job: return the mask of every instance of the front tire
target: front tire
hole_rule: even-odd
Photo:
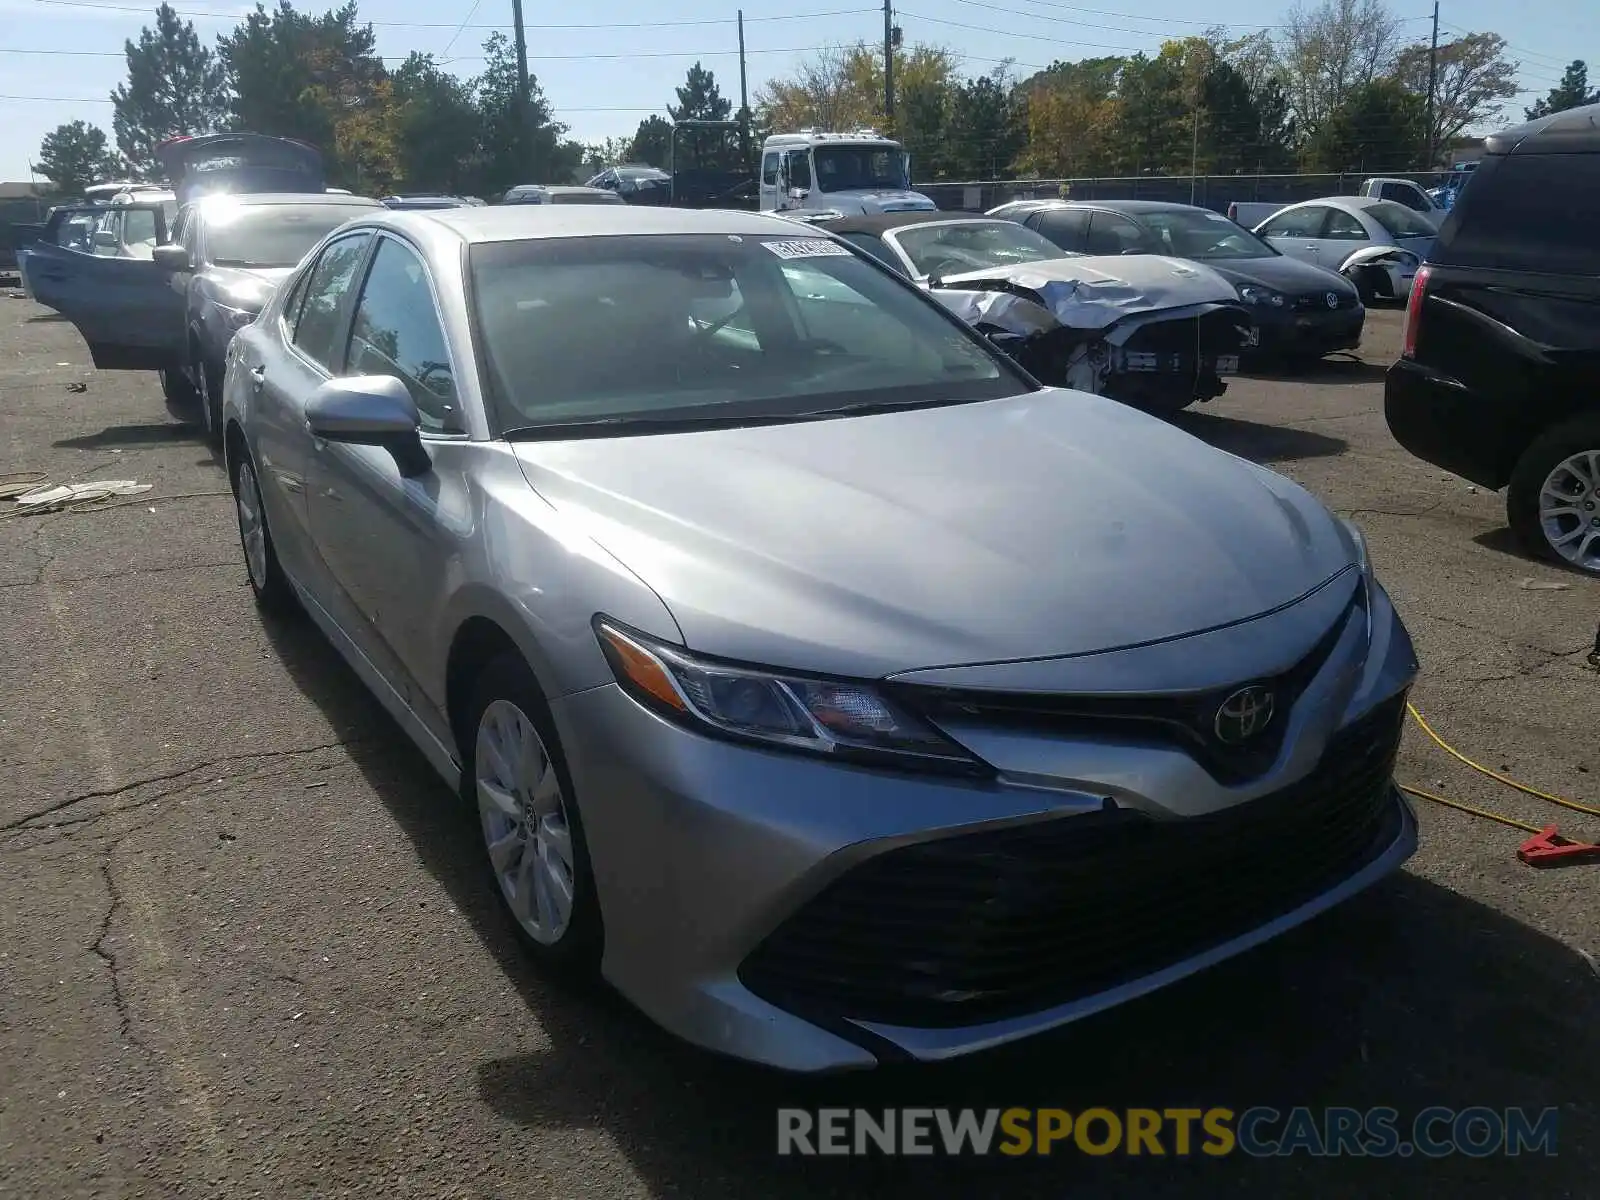
[[[598,965],[602,939],[599,905],[582,824],[569,773],[546,701],[530,669],[519,657],[508,655],[493,660],[480,675],[467,711],[461,715],[462,794],[478,817],[489,874],[523,944],[540,964],[573,974],[591,974]]]
[[[1584,416],[1545,432],[1528,447],[1515,466],[1507,493],[1507,520],[1521,544],[1532,554],[1600,577],[1600,417]]]
[[[186,425],[194,424],[204,416],[199,412],[200,398],[193,384],[178,366],[161,367],[159,376],[166,408],[174,419]]]
[[[241,545],[245,558],[250,585],[258,608],[275,614],[288,614],[296,608],[296,598],[279,562],[272,539],[253,462],[248,455],[242,455],[234,468],[232,481]]]

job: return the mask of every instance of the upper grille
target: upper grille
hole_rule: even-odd
[[[1250,931],[1314,898],[1372,861],[1398,835],[1400,812],[1390,782],[1404,711],[1403,693],[1339,732],[1311,776],[1274,793],[1214,814],[1184,819],[1156,819],[1122,808],[937,840],[886,852],[845,873],[784,923],[745,960],[739,977],[756,994],[803,1013],[926,1027],[967,1025],[1052,1007],[1132,981]]]
[[[1358,586],[1348,608],[1300,661],[1280,675],[1237,682],[1203,692],[1184,695],[1114,696],[1003,692],[938,688],[904,684],[890,687],[899,700],[934,721],[978,722],[1063,736],[1094,736],[1097,732],[1130,733],[1167,740],[1183,747],[1218,781],[1232,784],[1258,777],[1276,761],[1293,704],[1324,665],[1351,620],[1365,620],[1366,588]],[[1234,747],[1217,739],[1214,722],[1220,705],[1237,690],[1256,683],[1274,692],[1275,715],[1260,734]]]

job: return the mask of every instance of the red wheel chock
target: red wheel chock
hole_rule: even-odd
[[[1572,865],[1588,862],[1600,862],[1600,845],[1577,842],[1559,835],[1556,826],[1552,825],[1522,843],[1517,852],[1519,860],[1529,866],[1544,868]]]

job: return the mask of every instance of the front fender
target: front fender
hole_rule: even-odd
[[[1341,274],[1347,274],[1354,269],[1364,266],[1414,265],[1420,263],[1418,256],[1412,252],[1396,246],[1367,246],[1354,252],[1345,259],[1339,269]]]

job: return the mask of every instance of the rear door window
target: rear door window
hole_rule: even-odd
[[[1330,211],[1327,206],[1315,205],[1275,215],[1260,227],[1259,234],[1268,238],[1316,238],[1323,236],[1322,231]]]
[[[1367,241],[1370,236],[1358,217],[1347,211],[1331,207],[1322,237],[1331,239],[1361,241]]]
[[[1366,210],[1367,216],[1376,222],[1392,236],[1398,239],[1415,238],[1433,238],[1436,233],[1435,228],[1416,212],[1402,205],[1384,201],[1370,206]]]
[[[1569,275],[1600,276],[1600,223],[1594,219],[1594,198],[1600,195],[1600,154],[1522,154],[1488,157],[1473,174],[1471,186],[1463,189],[1442,229],[1433,257],[1440,263]]]
[[[1084,251],[1088,224],[1088,211],[1079,209],[1068,209],[1052,210],[1046,209],[1032,215],[1025,223],[1065,250],[1079,252]]]

